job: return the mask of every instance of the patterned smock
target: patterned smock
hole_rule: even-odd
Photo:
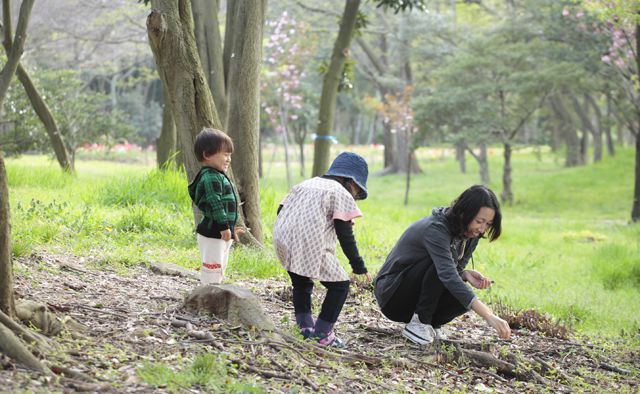
[[[362,215],[352,195],[338,182],[334,180],[316,177],[296,185],[282,203],[282,208],[274,224],[273,241],[278,257],[284,268],[288,271],[317,280],[333,282],[349,280],[349,276],[340,264],[336,256],[337,237],[333,223],[334,219],[349,221]]]

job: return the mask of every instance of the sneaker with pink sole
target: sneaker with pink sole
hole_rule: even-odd
[[[342,340],[336,336],[332,330],[331,332],[327,333],[314,332],[313,336],[318,342],[319,345],[325,347],[330,347],[343,348],[344,344]]]

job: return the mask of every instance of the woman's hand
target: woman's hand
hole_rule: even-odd
[[[489,325],[495,329],[498,335],[502,339],[509,339],[511,334],[511,330],[507,322],[501,318],[497,316],[492,314],[486,320]]]
[[[476,298],[470,305],[471,309],[473,310],[487,322],[491,327],[495,329],[499,337],[503,339],[509,339],[511,334],[511,330],[507,322],[494,314],[486,305]]]
[[[480,289],[484,289],[488,288],[492,285],[493,281],[489,278],[484,276],[477,271],[473,270],[465,270],[462,274],[462,278],[469,282],[473,287]]]

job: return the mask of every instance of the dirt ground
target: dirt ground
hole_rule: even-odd
[[[66,333],[54,338],[55,352],[46,356],[46,362],[57,374],[53,377],[29,372],[0,354],[0,392],[167,392],[205,392],[213,389],[199,386],[181,387],[151,386],[142,381],[138,372],[146,362],[168,363],[177,371],[197,354],[206,353],[224,354],[231,377],[250,381],[270,392],[568,392],[574,391],[636,393],[640,390],[640,348],[625,346],[633,342],[629,338],[597,343],[578,337],[554,338],[535,330],[523,328],[514,330],[512,340],[502,341],[475,315],[467,314],[447,327],[450,341],[422,348],[407,342],[400,334],[403,325],[386,320],[378,311],[369,286],[353,286],[335,331],[347,343],[344,350],[322,349],[295,336],[289,283],[284,280],[234,281],[255,293],[278,330],[273,336],[232,325],[213,316],[196,316],[182,309],[183,298],[199,284],[193,277],[161,275],[142,265],[121,273],[99,268],[81,258],[41,253],[16,260],[14,266],[17,297],[47,304],[49,308],[86,326],[83,337],[75,338]],[[322,288],[316,288],[315,307],[322,296]],[[193,332],[212,333],[208,338],[200,339]],[[189,322],[188,328],[177,326],[176,321]],[[60,374],[60,365],[69,370]]]

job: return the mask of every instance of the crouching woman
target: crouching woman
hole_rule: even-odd
[[[484,186],[476,185],[467,189],[448,207],[434,208],[431,215],[411,224],[398,240],[375,279],[375,296],[383,314],[391,320],[406,323],[402,335],[417,344],[425,345],[444,337],[441,327],[471,309],[483,318],[497,333],[500,338],[506,339],[510,337],[511,332],[507,322],[494,314],[487,306],[478,299],[472,290],[465,282],[478,289],[486,289],[492,285],[491,279],[474,270],[465,269],[480,239],[487,237],[491,241],[497,240],[501,232],[501,213],[499,203],[494,193]]]

